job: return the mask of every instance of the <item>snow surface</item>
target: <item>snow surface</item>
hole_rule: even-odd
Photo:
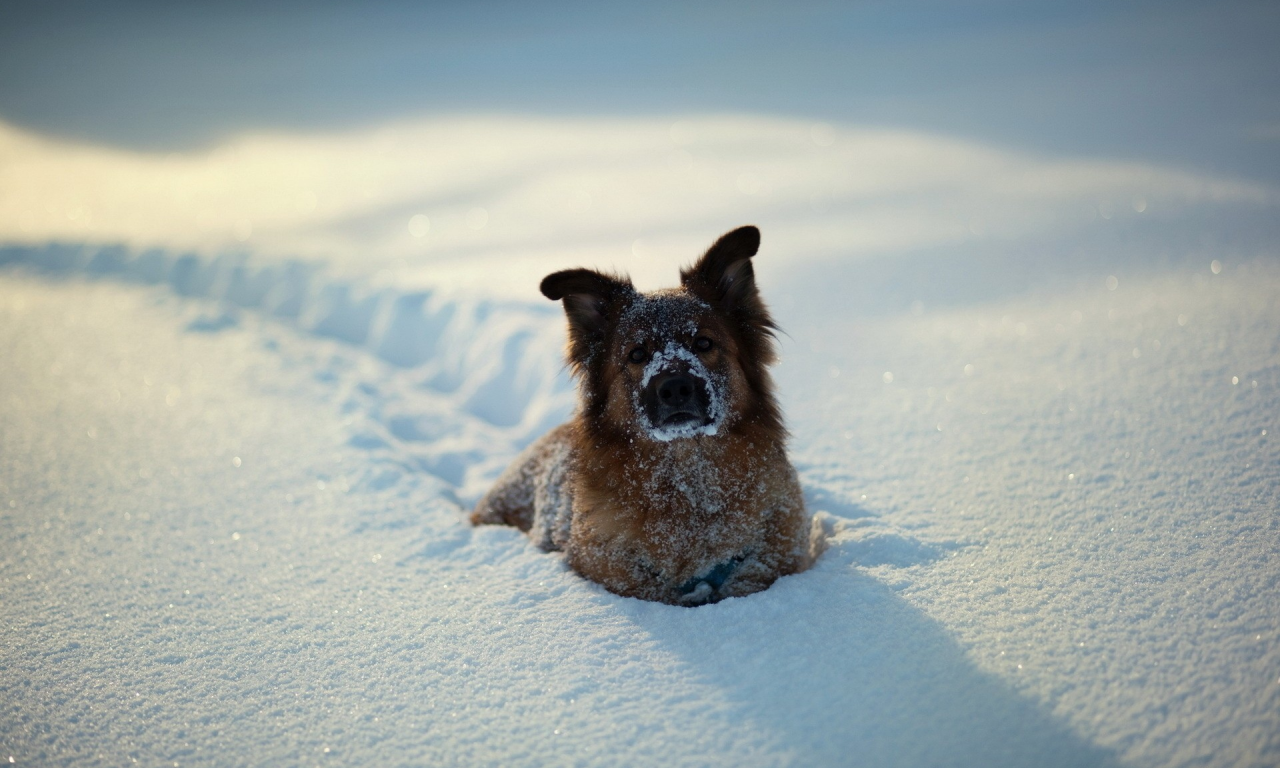
[[[541,277],[567,265],[616,267],[630,273],[642,290],[672,285],[676,267],[689,262],[719,234],[748,222],[759,225],[776,256],[756,266],[768,285],[784,265],[821,260],[840,263],[928,248],[964,249],[976,239],[1070,244],[1105,220],[1115,229],[1154,227],[1201,237],[1206,216],[1221,229],[1225,215],[1273,218],[1280,192],[1264,184],[1133,162],[1045,158],[939,135],[765,116],[696,114],[635,118],[454,117],[407,120],[346,133],[247,134],[210,148],[180,153],[146,153],[39,136],[0,121],[0,243],[115,242],[143,251],[149,247],[322,260],[333,270],[398,286],[470,288],[483,295],[531,298]],[[1257,228],[1236,228],[1231,238],[1245,240],[1257,238]]]
[[[965,160],[934,187],[910,177],[897,204],[882,184],[864,195],[896,208],[904,250],[886,259],[838,259],[839,215],[806,246],[766,227],[758,263],[761,289],[786,332],[776,376],[805,493],[833,540],[815,567],[758,594],[692,610],[617,597],[579,578],[512,528],[467,526],[464,514],[514,455],[569,414],[574,398],[561,363],[563,317],[551,301],[513,298],[517,277],[574,265],[575,256],[549,257],[558,243],[604,242],[629,229],[623,223],[592,240],[546,221],[538,249],[502,261],[500,240],[474,262],[412,262],[290,260],[251,238],[236,252],[201,251],[172,231],[107,219],[105,234],[84,228],[84,219],[0,209],[0,229],[14,245],[0,250],[0,756],[21,764],[423,764],[1273,765],[1280,763],[1280,363],[1280,266],[1274,256],[1274,191],[1168,172],[1004,158],[1041,180],[987,205],[1017,229],[986,236],[961,216],[961,233],[920,239],[912,215],[980,196],[951,186],[982,164],[962,146],[923,140],[903,151]],[[650,211],[658,231],[698,233],[698,246],[649,266],[663,283],[725,228]],[[235,179],[243,149],[206,168],[208,179]],[[800,192],[757,209],[782,222]],[[395,208],[402,230],[419,208]]]

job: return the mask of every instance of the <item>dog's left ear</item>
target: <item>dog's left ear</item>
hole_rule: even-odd
[[[681,282],[689,290],[718,308],[728,312],[745,311],[749,313],[766,312],[756,286],[751,259],[758,251],[760,243],[760,232],[755,226],[744,226],[721,236],[695,264],[681,271]]]

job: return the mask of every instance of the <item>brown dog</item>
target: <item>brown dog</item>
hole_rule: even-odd
[[[761,240],[755,227],[742,227],[721,237],[694,266],[681,271],[681,287],[642,295],[627,279],[584,269],[557,272],[543,279],[540,290],[551,300],[563,300],[569,327],[568,362],[580,385],[580,406],[574,418],[538,440],[514,461],[470,516],[473,524],[508,524],[527,532],[542,549],[565,551],[571,568],[618,594],[674,604],[696,605],[764,590],[781,576],[803,570],[810,562],[809,523],[797,477],[784,452],[786,434],[766,368],[775,358],[772,320],[756,289],[752,261]]]

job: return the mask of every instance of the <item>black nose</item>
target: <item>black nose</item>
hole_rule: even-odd
[[[708,383],[690,372],[677,370],[673,371],[668,370],[654,375],[639,397],[650,424],[655,427],[677,427],[693,424],[708,424],[709,394]]]
[[[663,406],[670,408],[677,408],[687,405],[693,400],[696,385],[691,377],[681,374],[666,374],[659,377],[655,383],[658,396]]]

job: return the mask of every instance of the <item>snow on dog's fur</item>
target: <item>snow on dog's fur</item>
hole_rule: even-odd
[[[557,272],[543,279],[540,290],[551,300],[563,300],[569,328],[567,360],[579,384],[580,405],[573,419],[541,438],[517,458],[473,512],[472,524],[508,524],[524,530],[545,550],[563,550],[572,569],[618,594],[674,604],[696,605],[761,591],[781,576],[803,570],[810,563],[809,526],[797,477],[784,452],[786,434],[766,368],[775,358],[772,321],[756,287],[751,260],[759,248],[759,230],[745,226],[721,237],[697,263],[681,272],[681,287],[648,293],[636,292],[628,278],[582,269]]]

